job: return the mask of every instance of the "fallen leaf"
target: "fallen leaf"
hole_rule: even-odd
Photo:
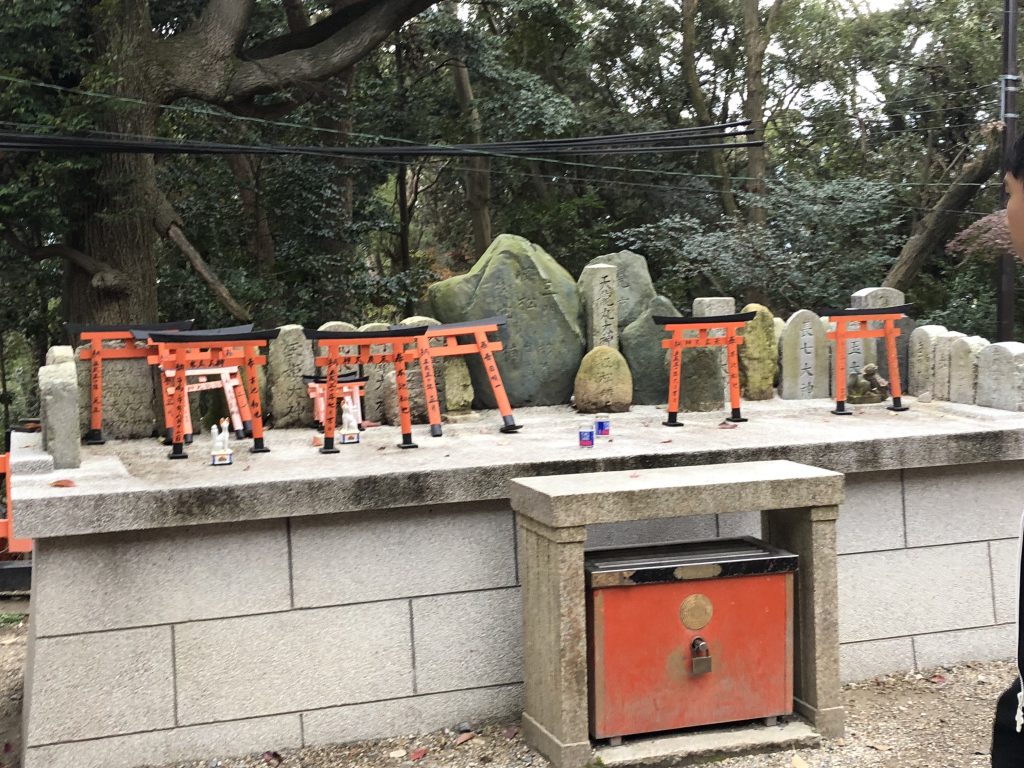
[[[946,677],[940,674],[936,674],[929,678],[929,682],[940,684],[947,682]]]
[[[267,751],[262,754],[264,762],[272,766],[276,766],[280,765],[283,759],[281,755],[275,751]]]
[[[665,440],[659,441],[664,444],[671,443],[672,443],[672,439],[667,439]]]
[[[381,446],[377,448],[377,451],[384,451],[386,448],[383,446]]]
[[[511,739],[518,735],[519,731],[519,726],[514,725],[508,727],[504,730],[504,734],[507,739]]]
[[[318,437],[314,436],[311,441],[311,445],[314,446],[322,446],[323,444],[322,440]]]
[[[878,751],[883,752],[891,750],[889,746],[880,744],[868,743],[867,746]]]
[[[722,421],[718,426],[719,429],[734,429],[738,427],[738,424],[726,421]]]
[[[476,734],[471,731],[469,732],[462,733],[455,739],[455,745],[458,746],[474,738]]]
[[[630,479],[631,478],[637,478],[641,477],[639,472],[634,472],[629,474]]]
[[[414,762],[419,760],[426,756],[429,751],[425,748],[420,747],[409,754],[409,759]]]
[[[76,485],[74,481],[69,479],[60,479],[51,482],[49,486],[56,487],[75,487]]]
[[[792,759],[792,768],[810,768],[809,764],[802,758],[798,755],[794,755]]]
[[[388,757],[395,758],[400,758],[405,757],[406,753],[404,749],[399,749],[390,752]]]

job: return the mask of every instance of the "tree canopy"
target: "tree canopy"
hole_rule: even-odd
[[[35,360],[59,337],[62,320],[121,322],[193,317],[209,326],[246,318],[258,323],[389,320],[413,311],[429,281],[466,269],[496,233],[511,232],[538,242],[573,273],[594,256],[628,246],[647,256],[657,283],[683,309],[694,296],[724,293],[768,304],[776,313],[843,302],[852,290],[886,281],[906,290],[927,318],[957,320],[958,329],[992,335],[995,248],[946,246],[960,232],[998,208],[997,73],[1001,10],[964,0],[910,0],[876,13],[840,0],[615,0],[603,3],[533,0],[462,3],[445,0],[12,0],[0,8],[0,113],[4,129],[95,136],[201,139],[228,143],[354,145],[479,142],[634,132],[750,119],[765,149],[598,156],[359,159],[233,155],[225,157],[24,153],[0,154],[0,257],[3,261],[3,326]]]

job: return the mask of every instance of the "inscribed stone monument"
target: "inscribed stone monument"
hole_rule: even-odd
[[[413,423],[420,424],[429,422],[421,370],[418,359],[406,363],[407,388],[410,400],[410,412]],[[396,425],[400,424],[400,418],[396,374],[392,364],[384,380],[384,409],[385,423]],[[443,359],[433,360],[439,406],[443,411],[445,400],[445,368]],[[397,324],[404,327],[435,326],[441,324],[437,319],[424,316],[414,316],[402,320]],[[443,340],[437,339],[431,342],[432,346],[443,345]]]
[[[103,436],[107,439],[149,438],[154,434],[158,425],[163,428],[163,411],[157,388],[158,376],[144,357],[103,361]],[[91,361],[81,359],[76,355],[75,365],[77,376],[79,423],[82,435],[89,429],[91,388],[90,383]],[[112,347],[124,347],[123,342],[108,343]],[[87,346],[78,347],[78,356]]]
[[[661,404],[666,402],[668,390],[668,366],[666,360],[667,350],[660,345],[668,337],[663,328],[653,322],[652,316],[680,316],[678,310],[664,296],[655,296],[641,314],[622,331],[620,338],[621,350],[629,366],[633,381],[633,402],[639,404]]]
[[[773,315],[769,309],[759,304],[754,303],[744,306],[741,312],[756,312],[756,316],[746,324],[743,332],[744,342],[739,348],[739,361],[742,397],[747,400],[766,400],[774,398],[774,383],[778,362],[778,350],[775,338]]]
[[[574,394],[576,409],[581,413],[624,412],[629,410],[633,392],[632,379],[627,362],[618,350],[608,346],[601,345],[594,348],[584,356],[574,384]]]
[[[608,264],[590,264],[583,269],[578,285],[579,295],[587,341],[587,347],[591,350],[602,345],[617,349],[619,335],[616,267]]]
[[[364,413],[364,419],[382,424],[385,419],[385,403],[386,399],[385,380],[388,372],[392,367],[390,363],[363,365],[363,373],[368,379],[365,388],[365,394],[363,407]],[[388,330],[390,326],[385,323],[376,322],[365,324],[357,329],[361,332],[376,332]],[[385,353],[389,348],[385,345],[373,345],[370,353],[377,354]]]
[[[278,337],[269,344],[266,369],[268,393],[267,410],[276,428],[307,426],[312,423],[312,406],[302,376],[314,374],[314,359],[311,343],[305,336],[303,326],[292,324],[280,327]]]
[[[905,297],[903,292],[891,287],[868,287],[860,290],[851,295],[851,308],[875,309],[905,305]],[[895,325],[901,331],[896,341],[897,358],[900,368],[901,389],[906,390],[906,384],[909,380],[908,355],[911,334],[915,327],[913,319],[909,317],[896,321]],[[874,347],[874,362],[878,363],[880,376],[891,381],[885,339],[875,339],[864,342]],[[884,323],[872,323],[871,327],[883,328]]]
[[[779,388],[780,396],[785,399],[829,398],[829,346],[823,325],[817,314],[809,310],[797,310],[786,322],[780,341],[781,379]]]
[[[692,311],[694,317],[708,317],[735,314],[735,299],[731,297],[699,297],[693,300]],[[721,371],[721,377],[723,385],[723,402],[729,400],[728,365],[727,351],[723,346],[715,349]],[[725,335],[724,330],[709,331],[709,337],[721,337]],[[684,353],[684,366],[686,362],[687,352],[692,351],[687,349]]]
[[[978,380],[978,358],[981,351],[990,344],[987,340],[978,336],[972,336],[953,340],[950,349],[950,377],[949,398],[951,402],[970,404],[975,403]]]
[[[616,267],[616,292],[618,308],[618,322],[620,329],[634,322],[648,307],[656,292],[644,257],[630,251],[622,251],[598,257],[590,261],[587,266],[606,264]]]
[[[1024,343],[1016,342],[1001,342],[991,344],[981,349],[978,356],[976,405],[1011,411],[1020,411],[1024,405]]]
[[[956,339],[965,337],[965,334],[958,332],[948,332],[935,337],[933,349],[933,396],[935,400],[950,401],[951,363],[951,346]]]
[[[469,272],[431,285],[427,292],[434,316],[444,323],[459,322],[504,314],[508,321],[502,333],[503,350],[494,356],[512,407],[567,403],[573,391],[574,379],[584,352],[585,342],[579,323],[580,314],[576,283],[568,272],[541,248],[520,237],[504,234],[498,236]],[[476,355],[468,359],[476,398],[484,407],[493,408],[496,404],[482,365]]]
[[[935,339],[940,335],[947,333],[947,329],[943,326],[935,325],[925,325],[915,329],[910,336],[909,353],[909,377],[907,385],[907,394],[918,396],[924,393],[934,394],[934,349]]]

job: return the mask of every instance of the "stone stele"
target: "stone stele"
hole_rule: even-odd
[[[586,330],[587,347],[592,350],[598,346],[607,346],[617,349],[619,331],[617,293],[617,268],[612,265],[591,263],[583,269],[578,284],[578,290],[583,319],[581,323]]]
[[[426,400],[419,361],[414,361],[406,364],[408,390],[410,399],[410,410],[413,423],[423,424],[428,422]],[[384,400],[385,422],[397,426],[400,418],[396,378],[393,365],[384,379]],[[435,359],[433,363],[440,409],[444,410],[445,396],[445,359]],[[407,327],[434,326],[442,324],[437,319],[425,316],[414,316],[400,321],[399,325]],[[437,339],[430,343],[434,346],[444,345],[443,340]]]
[[[950,401],[958,403],[972,404],[976,403],[976,394],[978,383],[978,358],[981,350],[988,346],[990,342],[979,336],[970,336],[953,340],[950,349],[950,380],[949,397]]]
[[[869,287],[857,291],[851,295],[851,308],[876,309],[902,305],[906,302],[904,293],[894,288],[886,287]],[[913,319],[908,317],[894,323],[901,333],[896,340],[897,358],[900,369],[901,389],[905,391],[909,376],[908,355],[911,334],[916,326]],[[889,369],[885,339],[864,342],[873,349],[874,359],[865,359],[865,363],[876,362],[881,376],[888,380],[892,379]],[[883,328],[884,324],[880,322],[871,324],[871,328]]]
[[[267,356],[268,412],[273,416],[273,425],[277,428],[307,426],[312,423],[312,405],[302,376],[314,374],[314,359],[311,342],[305,338],[302,325],[281,325],[278,337],[270,342]]]
[[[781,371],[779,393],[783,399],[829,398],[829,345],[824,327],[818,315],[811,310],[798,310],[792,314],[786,323],[780,339],[780,351]]]
[[[910,336],[909,357],[909,379],[907,383],[907,394],[918,396],[924,393],[934,394],[934,347],[936,338],[948,332],[944,326],[934,325],[924,325],[915,329]]]
[[[629,410],[633,394],[633,382],[627,362],[620,352],[608,346],[598,346],[585,355],[575,379],[574,394],[577,411],[584,413],[615,412],[624,412]]]
[[[587,266],[602,264],[616,266],[618,317],[619,328],[624,328],[635,321],[649,306],[656,294],[645,257],[627,250],[601,256],[590,261]]]
[[[741,312],[756,312],[756,316],[746,324],[743,334],[744,342],[739,348],[739,361],[742,395],[745,400],[766,400],[774,398],[774,384],[778,363],[778,350],[775,338],[773,315],[769,309],[759,304],[752,303],[745,306]]]
[[[976,405],[1011,411],[1020,411],[1024,405],[1024,343],[1016,342],[1000,342],[991,344],[981,349],[978,355],[977,386]]]
[[[444,381],[445,391],[445,403],[448,412],[463,412],[471,409],[474,396],[471,378],[468,366],[464,358],[453,356],[445,359]]]
[[[663,404],[667,401],[669,379],[668,375],[667,350],[661,346],[661,342],[668,337],[663,328],[653,322],[652,316],[680,316],[678,310],[664,296],[655,296],[641,314],[622,331],[620,338],[621,349],[631,371],[633,382],[633,402],[637,404]]]
[[[692,312],[694,317],[705,317],[735,314],[735,299],[731,297],[697,297],[692,304]],[[724,347],[718,347],[716,351],[721,371],[721,378],[723,386],[723,403],[729,399],[728,369],[727,352]],[[694,350],[685,350],[683,354],[683,361],[684,367]],[[723,336],[725,331],[711,331],[708,336]]]
[[[103,361],[103,436],[107,439],[123,439],[148,438],[153,435],[158,425],[163,426],[162,404],[156,388],[158,379],[155,367],[150,366],[145,357]],[[91,361],[76,358],[78,388],[79,426],[83,435],[90,427],[90,372]],[[87,347],[78,347],[79,353]],[[124,346],[119,343],[113,344],[109,346]]]
[[[364,419],[382,424],[385,419],[385,410],[386,394],[385,381],[387,374],[392,368],[391,364],[368,364],[363,367],[363,373],[368,379],[365,388],[365,394],[363,406]],[[358,328],[358,332],[376,332],[389,330],[390,326],[386,323],[376,322],[363,325]],[[373,345],[370,353],[382,354],[388,350],[387,345]]]
[[[933,348],[933,396],[935,400],[950,401],[951,365],[951,348],[954,341],[959,338],[964,338],[965,334],[956,331],[936,336]]]
[[[579,323],[580,312],[576,283],[572,276],[541,248],[518,236],[504,234],[498,236],[469,272],[431,285],[427,292],[434,316],[444,323],[459,322],[504,314],[508,322],[500,336],[505,349],[494,356],[512,407],[568,403],[585,346]],[[473,355],[468,360],[477,401],[489,409],[497,406],[479,356]]]

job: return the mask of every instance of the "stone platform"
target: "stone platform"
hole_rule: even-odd
[[[36,539],[31,650],[26,685],[26,768],[117,767],[412,732],[488,717],[517,717],[522,710],[521,605],[509,482],[521,477],[776,459],[785,459],[845,473],[846,498],[837,520],[840,665],[846,680],[964,660],[1013,656],[1016,542],[1024,492],[1024,414],[910,399],[911,411],[897,415],[871,405],[844,419],[829,415],[830,400],[744,403],[748,423],[722,430],[722,414],[684,414],[685,429],[662,428],[663,411],[645,406],[612,417],[613,439],[586,450],[576,447],[577,414],[561,406],[516,411],[522,433],[499,435],[497,413],[445,427],[445,438],[429,438],[426,426],[413,429],[419,450],[399,451],[397,429],[367,430],[361,444],[327,456],[316,453],[313,430],[268,431],[269,454],[251,455],[238,443],[233,467],[209,467],[209,436],[198,436],[187,461],[169,461],[157,441],[117,442],[84,449],[81,469],[52,471],[26,435],[14,435],[15,533]],[[738,513],[587,526],[588,545],[650,542],[760,533],[760,515]],[[74,481],[74,487],[53,487],[57,479]]]

